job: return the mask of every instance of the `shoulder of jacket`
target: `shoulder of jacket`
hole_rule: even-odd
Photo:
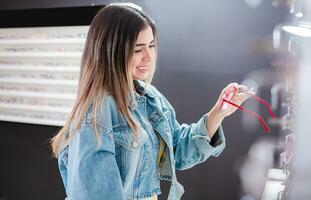
[[[96,123],[108,130],[112,130],[113,125],[114,127],[114,122],[117,117],[118,119],[119,111],[119,110],[115,100],[113,96],[109,95],[107,95],[103,97],[99,106],[96,113]]]

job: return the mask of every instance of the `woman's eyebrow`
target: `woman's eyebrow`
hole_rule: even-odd
[[[142,46],[146,46],[148,44],[144,43],[138,43],[137,42],[136,47]],[[150,43],[150,44],[154,42],[155,42],[154,38]]]

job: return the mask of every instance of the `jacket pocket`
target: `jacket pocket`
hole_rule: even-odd
[[[140,131],[136,140],[135,141],[134,133],[131,129],[127,124],[123,125],[120,125],[113,128],[114,135],[115,139],[115,143],[122,146],[124,148],[131,151],[134,151],[138,149],[144,145],[148,138],[148,136],[144,131]]]

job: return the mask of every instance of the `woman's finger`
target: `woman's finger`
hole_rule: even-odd
[[[223,97],[226,93],[231,92],[232,89],[232,92],[234,92],[233,89],[235,86],[236,88],[240,85],[238,83],[234,82],[229,84],[222,90],[221,94],[221,98],[223,98]]]
[[[241,104],[243,102],[248,98],[256,94],[255,93],[254,91],[249,91],[247,92],[243,92],[237,93],[237,95],[236,96],[239,101],[241,101]]]

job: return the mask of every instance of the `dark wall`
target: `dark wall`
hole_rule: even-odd
[[[55,134],[59,127],[42,126],[36,125],[4,122],[0,122],[0,153],[1,157],[0,174],[0,200],[35,199],[64,199],[64,191],[63,186],[58,174],[57,164],[56,160],[51,157],[49,146],[49,139]]]
[[[264,1],[255,9],[250,8],[242,1],[208,1],[198,0],[194,1],[176,0],[172,1],[158,0],[140,3],[154,18],[158,28],[160,41],[158,67],[154,80],[154,84],[170,101],[175,108],[179,121],[188,123],[196,121],[214,105],[221,90],[230,82],[241,82],[247,73],[255,69],[266,68],[270,66],[270,57],[265,54],[255,55],[249,52],[250,43],[257,39],[270,37],[275,24],[282,22],[285,11],[271,6],[271,1]],[[56,160],[51,159],[47,141],[60,127],[53,127],[4,122],[0,122],[0,152],[2,160],[0,167],[0,196],[9,199],[64,199],[64,192],[58,172]],[[257,138],[261,137],[262,131],[251,132],[244,130],[241,124],[241,113],[239,111],[223,122],[227,143],[227,147],[220,157],[210,159],[206,162],[189,170],[178,172],[178,178],[185,187],[186,192],[182,199],[203,199],[217,200],[240,199],[240,188],[237,170],[241,157],[245,155],[249,147]],[[27,5],[23,0],[0,1],[0,8],[4,10],[17,9],[85,6],[93,4],[89,1],[27,1]],[[71,16],[77,16],[67,23],[85,24],[91,19],[97,8],[91,7],[78,10],[70,8],[49,23],[62,23],[59,18],[67,19]],[[42,12],[42,14],[55,11],[48,10],[37,11],[21,11],[14,13],[14,17],[1,17],[1,25],[16,24],[21,23],[19,16],[24,12]],[[10,15],[13,11],[1,11],[0,15]],[[35,25],[37,16],[32,18],[30,23]],[[92,1],[96,5],[105,3],[101,1]],[[47,18],[39,23],[47,22],[51,18]],[[164,186],[164,194],[167,190],[167,185]]]

